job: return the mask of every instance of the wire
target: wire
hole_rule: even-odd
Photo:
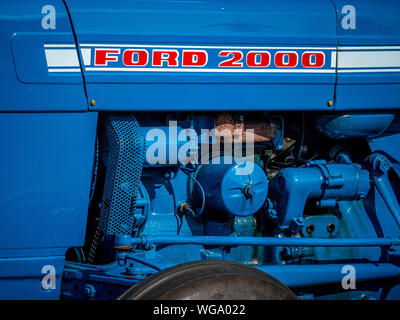
[[[205,193],[203,188],[199,181],[191,175],[191,172],[191,171],[185,168],[181,167],[181,170],[192,180],[198,185],[202,194],[202,204],[200,209],[196,214],[196,216],[200,216],[203,213],[205,205]],[[193,172],[197,170],[196,168],[192,173]]]
[[[86,258],[85,256],[85,252],[84,254],[83,248],[79,247],[78,249],[78,247],[74,247],[73,250],[76,255],[77,259],[78,259],[78,263],[85,263]]]
[[[296,158],[301,159],[304,142],[305,134],[305,116],[303,111],[302,114],[302,120],[301,137],[300,145],[298,155],[298,157]]]
[[[178,236],[180,232],[183,224],[183,220],[182,217],[179,216],[177,210],[177,203],[176,199],[175,192],[173,185],[170,179],[165,179],[167,183],[169,183],[171,189],[173,200],[174,211],[174,215],[177,221],[177,234]]]

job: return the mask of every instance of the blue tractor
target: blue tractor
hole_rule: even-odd
[[[0,1],[0,299],[328,299],[373,300],[400,299],[400,0],[284,0],[212,0],[134,0],[130,1],[76,0]]]

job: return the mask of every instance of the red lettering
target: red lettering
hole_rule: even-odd
[[[249,51],[246,57],[246,60],[247,66],[252,67],[268,67],[270,63],[270,53],[266,51],[261,51],[257,52],[255,51]]]
[[[124,51],[123,56],[123,61],[124,65],[129,66],[145,66],[148,62],[148,54],[147,50],[141,49],[128,49]]]
[[[155,66],[163,66],[163,63],[166,62],[168,67],[169,66],[178,66],[178,56],[179,54],[177,50],[153,50],[153,60],[152,65]]]
[[[95,65],[103,66],[107,66],[109,61],[118,61],[118,56],[111,56],[111,54],[120,54],[120,49],[96,49],[95,52]]]
[[[296,52],[277,52],[275,55],[275,63],[276,67],[293,67],[297,66],[298,62],[298,56]]]
[[[201,67],[206,65],[208,60],[207,52],[202,50],[198,51],[192,51],[184,50],[182,54],[182,65],[183,67],[192,66]]]
[[[243,58],[243,53],[240,51],[221,51],[219,54],[220,57],[227,57],[230,55],[232,55],[233,56],[229,59],[224,60],[224,61],[219,64],[218,67],[243,67],[243,63],[242,62],[238,62]]]
[[[325,56],[323,52],[304,52],[302,56],[302,63],[303,67],[310,68],[312,67],[316,68],[320,68],[324,65],[325,61]]]

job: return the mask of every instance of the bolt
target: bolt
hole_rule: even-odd
[[[358,196],[358,197],[360,200],[365,199],[367,195],[364,193],[360,193]]]
[[[90,99],[90,104],[91,106],[95,106],[96,104],[96,102],[93,98],[91,101]]]
[[[391,167],[391,163],[387,157],[383,155],[379,154],[374,154],[371,158],[370,160],[371,166],[374,172],[372,173],[376,176],[380,176],[387,173],[390,169]]]
[[[333,100],[330,99],[327,101],[327,104],[330,108],[333,104]]]
[[[389,159],[383,158],[378,158],[376,164],[376,169],[382,172],[383,173],[387,172],[390,168],[390,164],[388,160]]]
[[[250,184],[249,184],[244,187],[243,192],[246,197],[247,198],[251,198],[255,195],[254,186]]]
[[[83,289],[84,293],[87,297],[92,298],[95,296],[96,292],[96,290],[94,286],[90,284],[86,284]]]
[[[329,225],[328,223],[327,230],[329,233],[333,233],[334,232],[336,228],[334,224],[332,223],[330,223]]]
[[[311,224],[307,226],[306,230],[308,234],[312,234],[315,230],[315,226],[312,224]]]

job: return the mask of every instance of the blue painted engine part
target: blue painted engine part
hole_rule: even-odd
[[[263,170],[256,164],[247,161],[237,162],[234,158],[222,157],[216,161],[220,164],[211,163],[200,167],[196,175],[196,178],[204,190],[206,202],[206,206],[210,209],[219,212],[236,216],[247,216],[256,213],[262,206],[265,203],[268,191],[268,183],[267,178]],[[199,199],[202,195],[198,188],[196,188]]]
[[[365,138],[369,138],[378,136],[386,130],[390,126],[396,115],[395,111],[390,113],[361,113],[349,114],[349,113],[340,115],[336,114],[322,115],[318,116],[315,120],[316,126],[319,132],[328,137],[334,139]]]
[[[147,127],[141,127],[140,129],[145,139],[145,153],[144,166],[148,167],[161,166],[178,166],[180,162],[179,161],[180,156],[179,151],[187,141],[187,138],[185,134],[185,130],[180,127],[173,126],[151,127],[145,126]]]
[[[277,204],[279,224],[281,228],[291,228],[296,232],[303,224],[303,212],[307,200],[314,200],[316,205],[321,208],[326,207],[335,207],[337,202],[343,200],[348,200],[361,199],[365,198],[370,188],[369,172],[356,164],[328,164],[323,161],[319,162],[308,162],[307,168],[289,168],[281,170],[271,183],[272,195],[276,200]]]

